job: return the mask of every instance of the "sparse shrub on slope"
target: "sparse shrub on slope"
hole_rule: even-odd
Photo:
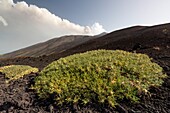
[[[5,74],[5,78],[9,79],[8,80],[8,81],[18,79],[24,76],[25,75],[32,73],[32,72],[35,73],[39,71],[37,68],[34,68],[30,66],[22,65],[10,65],[8,66],[0,67],[0,72],[4,74]]]
[[[155,63],[151,62],[151,59],[147,55],[141,54],[132,53],[119,50],[114,51],[110,50],[94,50],[96,51],[91,51],[62,58],[48,65],[40,74],[35,80],[35,84],[33,87],[41,98],[48,98],[51,94],[55,95],[55,99],[58,104],[70,103],[74,103],[78,102],[87,103],[94,100],[102,103],[107,102],[112,106],[114,106],[117,104],[117,100],[128,99],[134,102],[138,101],[137,93],[138,94],[142,92],[146,92],[150,86],[159,86],[164,81],[161,79],[167,77],[162,71],[161,67]]]

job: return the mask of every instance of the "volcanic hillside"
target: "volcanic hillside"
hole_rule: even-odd
[[[6,55],[2,56],[5,58],[11,58],[16,57],[16,53],[18,53],[21,51],[25,54],[28,52],[28,56],[32,55],[30,53],[35,49],[36,51],[36,46],[39,45],[40,50],[46,50],[46,54],[49,51],[54,54],[50,54],[50,55],[41,53],[38,58],[31,57],[24,57],[16,58],[9,60],[3,60],[1,61],[1,65],[10,64],[27,64],[29,65],[38,67],[42,69],[45,66],[51,62],[60,58],[63,57],[77,53],[98,49],[108,49],[112,50],[119,49],[123,50],[140,52],[145,53],[149,55],[154,58],[160,56],[160,54],[170,54],[170,24],[165,24],[161,25],[147,27],[145,26],[136,26],[115,31],[103,36],[96,38],[96,36],[93,40],[92,37],[87,36],[81,39],[79,35],[76,39],[75,36],[71,38],[75,39],[79,40],[77,41],[75,40],[70,42],[70,45],[68,44],[66,37],[52,40],[61,40],[65,39],[65,45],[63,42],[59,48],[55,48],[52,45],[53,49],[52,50],[50,49],[47,51],[48,48],[44,48],[49,44],[38,44],[33,46],[34,48],[31,52],[24,50],[20,50],[17,52],[10,53]],[[82,42],[81,44],[77,44],[74,42]],[[48,41],[44,43],[55,42],[53,41]],[[28,47],[28,50],[30,50],[31,47]],[[34,55],[33,56],[38,56],[38,54]],[[56,41],[57,44],[60,41]],[[55,45],[54,43],[55,47],[59,47]],[[60,52],[58,51],[56,50],[60,50]],[[83,39],[83,41],[80,40]],[[12,55],[12,57],[9,56]]]
[[[37,56],[47,55],[55,53],[60,53],[66,50],[76,46],[85,42],[89,40],[97,38],[102,36],[106,34],[107,33],[103,33],[101,34],[100,34],[96,36],[91,36],[75,35],[65,36],[57,38],[54,38],[45,42],[36,44],[29,47],[24,48],[10,53],[5,54],[0,56],[0,58],[8,58],[25,57],[39,57]]]
[[[49,53],[51,55],[45,55],[37,57],[20,57],[11,59],[6,59],[0,60],[0,65],[3,66],[13,64],[24,64],[37,67],[41,70],[46,66],[53,61],[63,57],[77,53],[98,49],[104,49],[115,50],[117,49],[146,54],[150,56],[153,60],[151,61],[158,63],[162,68],[163,66],[164,72],[169,76],[164,81],[163,85],[159,87],[151,87],[148,95],[142,96],[140,103],[132,104],[125,100],[118,105],[114,108],[110,107],[106,104],[107,105],[101,105],[98,103],[92,102],[85,106],[80,104],[70,105],[61,106],[56,108],[50,100],[46,101],[38,100],[36,93],[29,89],[29,88],[37,74],[32,74],[28,75],[23,78],[13,81],[7,86],[5,82],[4,75],[0,74],[0,112],[14,112],[18,113],[29,112],[34,113],[38,112],[43,113],[58,112],[63,113],[67,112],[86,113],[84,112],[95,113],[170,113],[170,52],[170,24],[162,24],[164,25],[150,26],[152,27],[137,26],[124,29],[113,32],[98,38],[95,38],[85,42],[73,47],[71,43],[69,47],[63,45],[61,46],[68,49],[64,51],[56,52],[57,48],[53,48],[47,51],[53,51]],[[36,54],[35,56],[41,55],[43,54]],[[81,42],[81,37],[80,39],[78,42]],[[46,48],[46,46],[39,48]],[[35,55],[32,53],[33,56]]]
[[[86,42],[82,44],[68,50],[71,53],[81,52],[89,50],[102,49],[124,49],[129,51],[138,50],[149,49],[153,49],[156,47],[163,47],[167,48],[168,51],[169,49],[168,45],[169,47],[170,29],[170,24],[166,24],[162,25],[154,26],[150,27],[136,26],[129,28],[124,29],[113,32],[98,39],[94,39]]]

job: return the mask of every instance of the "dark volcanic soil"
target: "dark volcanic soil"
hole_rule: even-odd
[[[0,74],[0,113],[39,113],[52,113],[57,112],[62,113],[69,113],[71,112],[76,113],[80,112],[89,113],[145,113],[170,113],[170,32],[162,32],[165,28],[168,31],[170,31],[170,25],[162,25],[164,26],[159,26],[151,28],[141,28],[143,29],[135,28],[131,29],[130,34],[126,34],[128,38],[123,38],[119,40],[111,42],[114,35],[112,33],[98,39],[86,43],[69,50],[60,54],[55,54],[48,56],[44,56],[36,58],[27,57],[25,58],[18,58],[10,60],[6,60],[0,61],[0,65],[17,64],[25,64],[37,67],[41,69],[52,61],[56,60],[61,57],[67,56],[72,54],[89,50],[98,49],[113,49],[111,50],[120,49],[140,53],[144,53],[148,55],[153,58],[153,62],[158,63],[163,68],[165,73],[169,76],[165,79],[163,84],[159,87],[150,87],[150,94],[145,95],[141,95],[141,101],[137,104],[133,104],[126,100],[121,101],[120,104],[113,108],[107,105],[100,104],[96,102],[92,102],[87,105],[82,105],[78,103],[74,105],[56,106],[54,102],[50,99],[46,100],[39,100],[34,91],[30,89],[30,85],[33,84],[34,77],[38,74],[31,74],[24,77],[16,81],[12,81],[8,84],[5,83],[4,75]],[[125,33],[128,33],[127,29]]]

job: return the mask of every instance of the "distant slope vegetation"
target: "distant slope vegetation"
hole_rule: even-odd
[[[54,53],[59,53],[71,48],[78,45],[95,38],[105,35],[107,33],[103,33],[101,34],[100,34],[96,36],[91,36],[75,35],[65,36],[57,38],[52,39],[42,43],[39,43],[35,45],[33,45],[29,47],[22,49],[9,53],[5,54],[1,56],[0,57],[1,58],[6,58],[23,57],[36,57],[44,55],[48,55]]]

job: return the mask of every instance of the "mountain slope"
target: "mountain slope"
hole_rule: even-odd
[[[59,54],[52,54],[48,56],[40,57],[45,61],[49,61],[44,63],[44,66],[53,61],[58,59],[62,57],[68,56],[77,53],[79,53],[92,50],[101,49],[105,49],[114,50],[118,49],[123,50],[135,52],[138,52],[147,54],[151,57],[157,59],[160,57],[165,56],[165,57],[169,55],[170,55],[170,24],[164,24],[162,25],[153,26],[149,27],[137,26],[116,31],[113,32],[98,38],[90,40],[84,43],[67,50]],[[168,58],[167,57],[167,62],[170,62],[170,59]]]
[[[95,39],[91,40],[79,45],[72,48],[66,51],[65,53],[70,54],[87,51],[89,50],[102,49],[121,49],[131,51],[135,50],[152,49],[156,47],[162,47],[167,48],[167,51],[169,51],[170,41],[170,24],[164,24],[162,25],[153,26],[149,27],[137,26],[124,29],[113,32],[106,35],[97,39]]]
[[[13,59],[9,60],[0,60],[0,64],[2,65],[11,64],[22,64],[22,63],[37,67],[42,68],[47,65],[51,62],[60,58],[63,57],[77,53],[98,49],[108,49],[112,50],[119,49],[130,51],[132,51],[141,52],[150,55],[151,57],[155,57],[159,56],[157,54],[161,53],[170,54],[170,24],[162,24],[164,25],[150,26],[152,27],[140,26],[136,26],[116,31],[110,33],[101,37],[92,39],[71,48],[66,48],[68,49],[64,51],[59,53],[56,53],[58,52],[48,55],[41,56],[37,58],[29,58],[31,57]],[[161,49],[163,50],[158,50]]]
[[[1,56],[0,57],[1,58],[6,58],[23,57],[36,57],[44,55],[48,55],[54,53],[59,53],[64,51],[68,49],[83,43],[89,40],[105,35],[103,32],[101,35],[95,36],[86,36],[76,35],[64,36],[59,38],[55,38],[42,43],[39,43],[26,48],[22,49],[9,53],[5,54]]]

